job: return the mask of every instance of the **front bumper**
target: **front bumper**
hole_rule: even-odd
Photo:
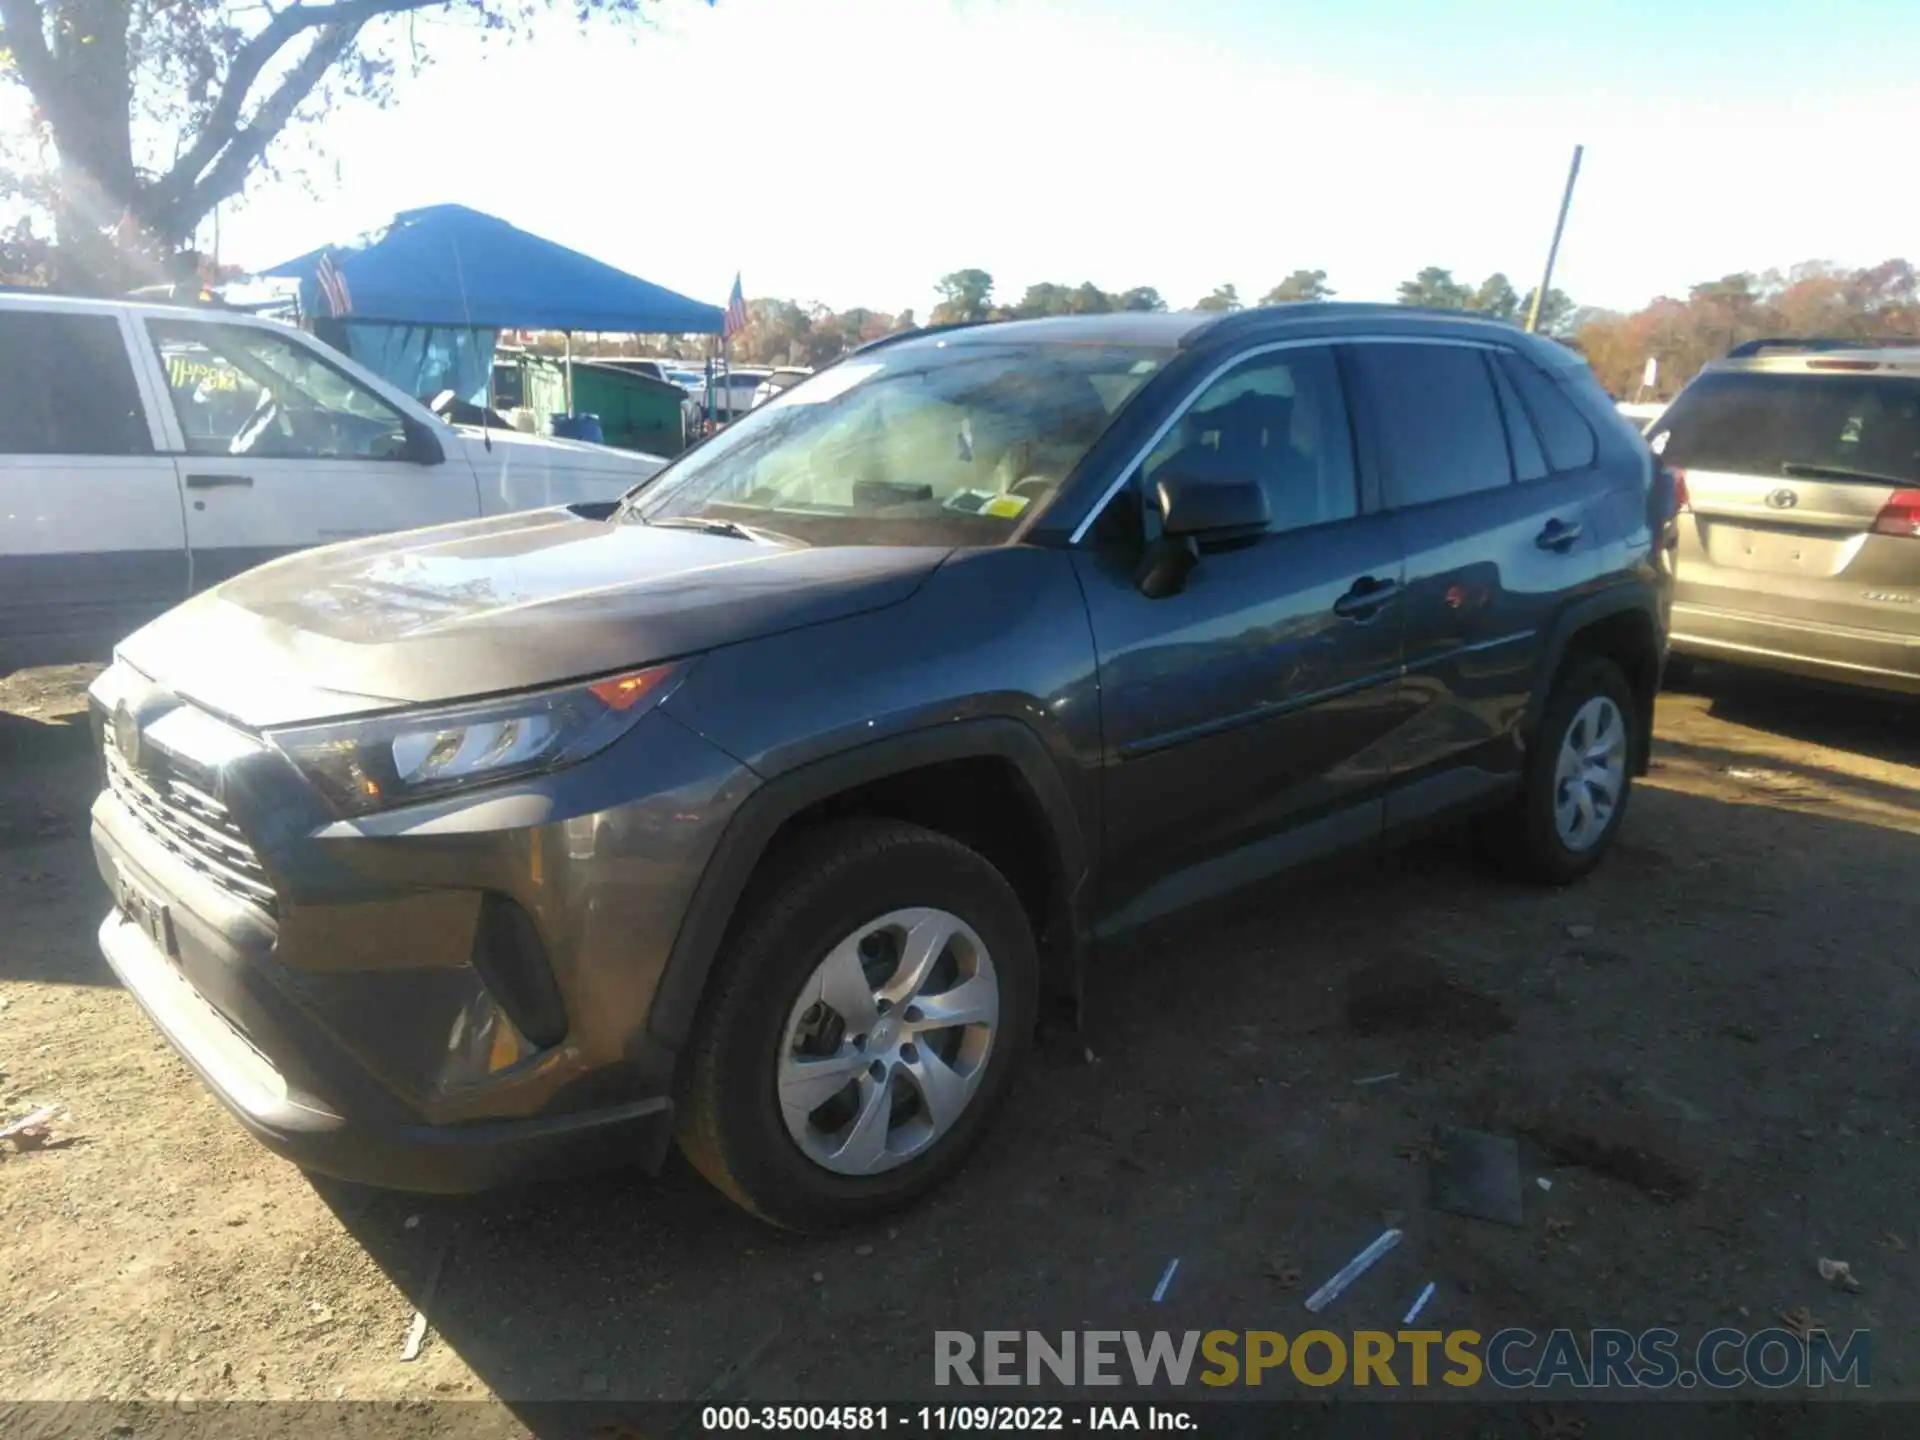
[[[674,1111],[664,1095],[589,1112],[513,1121],[471,1122],[457,1126],[356,1124],[291,1086],[285,1076],[193,988],[136,923],[116,911],[101,924],[101,949],[118,978],[208,1087],[262,1145],[303,1168],[374,1186],[421,1192],[462,1192],[604,1167],[618,1157],[656,1169],[672,1137]]]
[[[1827,624],[1813,624],[1677,601],[1672,610],[1671,650],[1677,654],[1775,670],[1845,684],[1907,694],[1920,694],[1920,635]]]
[[[194,773],[185,794],[219,803],[182,817],[166,811],[165,780],[129,786],[123,768],[94,804],[92,834],[99,869],[117,904],[98,932],[103,953],[122,982],[212,1091],[265,1146],[304,1167],[359,1182],[414,1191],[459,1191],[619,1164],[657,1170],[672,1139],[674,1050],[649,1031],[651,1003],[690,893],[732,808],[750,786],[737,763],[658,713],[600,756],[504,796],[494,793],[344,825],[327,817],[276,751],[240,745],[211,772]],[[539,978],[558,1019],[514,1026],[529,1010],[515,976]],[[514,916],[512,964],[501,962],[494,913]],[[227,827],[211,854],[195,849],[210,816]],[[515,1041],[507,1050],[471,1043],[482,1026]]]

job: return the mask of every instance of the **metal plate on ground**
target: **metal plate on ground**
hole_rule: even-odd
[[[1431,1172],[1433,1206],[1441,1211],[1518,1226],[1523,1223],[1518,1144],[1513,1138],[1451,1127],[1440,1132],[1436,1140],[1438,1151]]]

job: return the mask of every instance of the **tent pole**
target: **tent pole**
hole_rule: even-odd
[[[573,415],[573,364],[572,331],[564,331],[565,352],[564,395],[565,409],[568,416]]]

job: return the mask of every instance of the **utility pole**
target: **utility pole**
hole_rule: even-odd
[[[1556,259],[1580,168],[1584,147],[1576,144],[1546,263],[1544,275],[1534,295],[1525,326],[1527,332],[1536,333],[1543,303],[1550,288]]]

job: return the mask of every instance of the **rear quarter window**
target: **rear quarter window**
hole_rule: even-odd
[[[151,435],[118,320],[111,316],[67,314],[32,310],[0,310],[0,454],[129,456],[153,453]]]
[[[1515,388],[1538,433],[1550,471],[1556,473],[1585,469],[1594,464],[1598,456],[1596,435],[1575,403],[1558,384],[1529,359],[1512,352],[1501,352],[1497,363]]]

